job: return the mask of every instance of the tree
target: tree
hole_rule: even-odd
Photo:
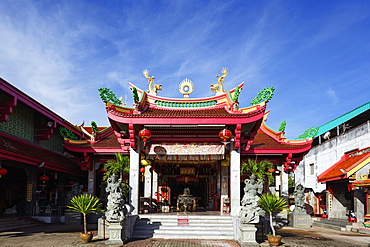
[[[269,193],[268,193],[261,195],[261,196],[259,200],[260,207],[269,213],[269,217],[270,225],[272,231],[272,235],[276,237],[276,233],[273,224],[273,213],[279,211],[286,209],[287,209],[287,201],[283,198],[275,194]]]
[[[271,185],[274,181],[274,176],[272,172],[269,172],[269,169],[273,169],[275,165],[271,162],[267,160],[257,161],[257,159],[248,159],[247,162],[243,162],[241,165],[241,173],[244,174],[250,174],[248,175],[254,174],[257,178],[261,178],[268,182],[268,185]]]
[[[114,174],[118,175],[122,180],[123,181],[123,175],[128,174],[129,174],[130,168],[130,161],[128,157],[124,156],[120,153],[116,153],[115,156],[115,160],[110,160],[105,163],[104,167],[107,171],[105,173],[102,179],[106,182],[109,177]],[[128,188],[129,186],[127,182],[123,182],[122,182],[121,186],[122,186],[124,196],[126,196],[128,192]]]
[[[88,194],[81,194],[83,195],[78,195],[71,198],[71,205],[69,206],[70,205],[67,206],[69,211],[72,211],[77,212],[83,214],[84,224],[84,234],[87,234],[87,226],[86,215],[90,213],[93,213],[98,214],[98,213],[103,211],[102,206],[102,202],[101,204],[100,199],[92,195]]]

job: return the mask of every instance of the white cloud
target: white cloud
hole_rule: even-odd
[[[358,34],[367,35],[361,28],[369,14],[355,4],[347,10],[340,6],[333,9],[324,4],[316,9],[302,2],[260,1],[175,1],[160,3],[149,1],[110,2],[100,1],[93,3],[86,1],[9,1],[0,1],[0,32],[3,36],[0,45],[0,76],[73,123],[94,121],[107,124],[105,109],[98,95],[98,87],[108,87],[131,103],[131,94],[126,83],[131,82],[143,90],[147,90],[147,81],[142,75],[142,69],[148,69],[156,78],[156,84],[162,84],[163,89],[159,96],[182,97],[178,91],[178,84],[186,77],[193,81],[196,90],[190,97],[204,97],[212,95],[208,87],[216,81],[222,67],[229,67],[229,74],[225,81],[225,89],[231,89],[244,80],[245,86],[240,97],[244,100],[240,107],[246,107],[258,91],[267,86],[276,86],[276,95],[269,104],[272,109],[269,125],[277,128],[286,115],[293,115],[287,125],[299,133],[311,125],[304,112],[316,113],[323,108],[317,101],[322,97],[327,97],[334,104],[350,100],[343,91],[349,88],[346,83],[355,81],[357,86],[370,84],[368,68],[369,55],[364,46],[339,43],[340,38],[358,28],[356,42],[362,42]],[[343,66],[344,62],[351,58],[359,63],[355,67]],[[349,53],[344,53],[348,46],[352,48]],[[337,42],[327,43],[334,37]],[[336,85],[334,91],[329,85]],[[351,88],[353,95],[356,89]],[[360,93],[365,94],[363,87]]]

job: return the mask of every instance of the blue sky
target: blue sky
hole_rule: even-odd
[[[271,111],[267,124],[277,130],[282,119],[287,121],[286,134],[287,138],[295,138],[307,128],[321,125],[369,101],[370,81],[370,1],[308,1],[281,1],[277,0],[263,1],[196,1],[190,0],[158,1],[124,0],[118,1],[98,0],[94,1],[2,0],[0,4],[0,76],[73,124],[96,122],[100,126],[107,126],[108,122],[104,106],[97,91],[98,87],[109,87],[128,104],[132,105],[132,97],[128,87],[128,81],[143,89],[147,90],[147,82],[141,72],[147,68],[156,79],[154,83],[161,84],[163,89],[158,96],[173,97],[182,97],[177,87],[183,79],[188,78],[194,83],[195,90],[191,97],[205,97],[213,95],[208,87],[217,82],[216,75],[220,74],[222,67],[229,67],[229,74],[225,79],[224,88],[229,90],[244,81],[245,86],[240,95],[240,105],[245,108],[262,87],[275,86],[275,94],[267,106]]]

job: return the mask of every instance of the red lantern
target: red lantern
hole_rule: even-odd
[[[273,173],[275,172],[275,169],[274,168],[270,168],[269,167],[268,172]]]
[[[231,131],[227,129],[224,129],[219,132],[219,137],[224,141],[222,142],[227,142],[229,138],[230,139],[232,137],[232,133]]]
[[[143,128],[145,129],[140,130],[138,134],[140,138],[142,138],[144,142],[144,146],[146,145],[147,139],[151,138],[152,135],[150,130]]]
[[[0,179],[1,177],[1,176],[5,175],[9,172],[4,168],[0,167]]]
[[[47,176],[45,175],[43,175],[39,177],[39,180],[43,182],[44,184],[47,180],[48,182],[50,178]]]
[[[102,168],[101,167],[100,172],[104,173],[108,171],[104,168]]]
[[[145,168],[140,168],[140,172],[143,173],[145,172]]]

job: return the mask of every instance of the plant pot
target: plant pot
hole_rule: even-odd
[[[85,243],[87,243],[91,241],[93,237],[93,232],[87,232],[89,233],[84,234],[86,233],[80,233],[80,237],[82,242]]]
[[[267,238],[268,236],[268,241],[271,247],[272,246],[276,246],[280,245],[282,237],[283,236],[274,236],[268,235]]]

